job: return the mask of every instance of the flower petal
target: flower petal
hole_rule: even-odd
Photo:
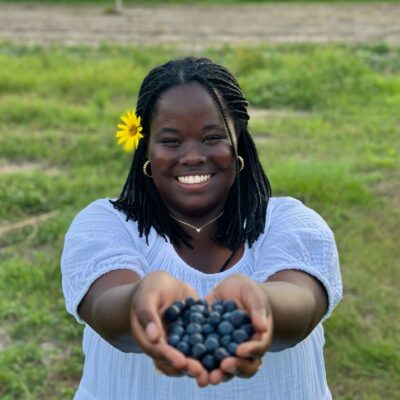
[[[126,141],[124,145],[124,150],[127,152],[131,152],[134,148],[134,139],[132,138],[128,138],[130,139]]]

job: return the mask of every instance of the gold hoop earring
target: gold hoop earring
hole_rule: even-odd
[[[153,176],[151,175],[147,172],[147,168],[150,163],[150,161],[148,160],[144,163],[143,167],[143,171],[144,175],[150,178]]]
[[[240,167],[239,172],[241,172],[244,168],[245,164],[244,160],[241,156],[237,156],[238,159],[240,163]]]

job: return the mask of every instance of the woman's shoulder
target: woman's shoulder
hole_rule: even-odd
[[[279,231],[283,232],[287,232],[291,230],[302,229],[315,229],[323,231],[330,231],[330,229],[321,215],[298,199],[291,197],[272,197],[269,201],[267,206],[265,230],[260,239],[272,231],[275,232]]]

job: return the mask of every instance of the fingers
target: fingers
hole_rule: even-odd
[[[229,357],[222,362],[220,366],[220,370],[225,374],[238,377],[245,378],[249,378],[253,376],[257,373],[262,364],[261,358],[251,359],[246,359],[233,357]]]
[[[271,332],[267,332],[263,333],[256,333],[251,340],[241,344],[237,347],[236,355],[241,358],[249,358],[254,359],[263,357],[266,352],[267,351],[271,341]]]

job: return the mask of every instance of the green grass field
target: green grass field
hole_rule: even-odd
[[[400,247],[398,242],[400,215],[400,48],[376,44],[352,46],[326,45],[283,45],[266,47],[209,49],[200,52],[228,66],[236,75],[252,107],[251,130],[254,134],[263,164],[272,184],[274,195],[294,195],[319,212],[334,230],[339,248],[344,285],[344,297],[331,319],[326,322],[326,360],[329,382],[335,399],[360,400],[396,399],[400,390],[400,322],[399,317]],[[0,388],[0,399],[70,399],[79,379],[83,360],[80,344],[82,330],[65,311],[61,290],[59,264],[64,235],[74,215],[95,198],[118,196],[126,176],[130,161],[115,144],[114,134],[119,115],[128,108],[133,108],[139,84],[150,68],[182,53],[172,48],[136,48],[105,46],[99,48],[23,47],[2,43],[0,47]],[[42,221],[29,219],[44,216]]]

